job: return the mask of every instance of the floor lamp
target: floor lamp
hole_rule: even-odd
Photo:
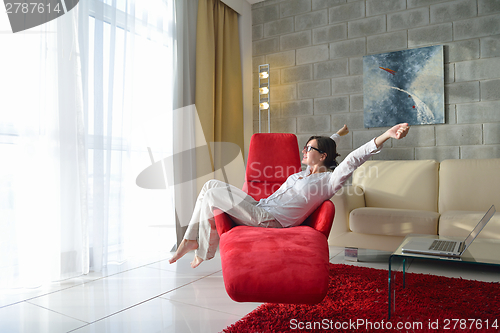
[[[262,133],[261,126],[261,112],[267,110],[268,114],[268,132],[271,133],[270,126],[270,68],[269,64],[259,65],[259,133]]]

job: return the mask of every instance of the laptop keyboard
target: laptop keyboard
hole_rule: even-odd
[[[451,241],[435,240],[431,245],[429,249],[430,250],[435,250],[440,251],[449,252],[453,251],[456,243],[457,242]]]

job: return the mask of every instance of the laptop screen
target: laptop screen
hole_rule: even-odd
[[[465,242],[464,240],[465,246],[464,250],[468,247],[477,236],[489,221],[496,211],[494,205],[492,205],[485,215],[483,217],[465,240]]]

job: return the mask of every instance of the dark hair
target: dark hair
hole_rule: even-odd
[[[315,139],[317,143],[318,147],[317,148],[327,154],[327,156],[324,162],[324,165],[331,170],[335,169],[338,165],[336,159],[339,155],[336,150],[336,144],[334,140],[329,137],[323,136],[313,136],[308,139],[306,144],[310,142],[311,140]]]

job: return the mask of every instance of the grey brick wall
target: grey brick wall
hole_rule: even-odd
[[[310,135],[329,135],[346,123],[352,132],[339,141],[339,151],[343,156],[366,141],[383,132],[386,128],[363,128],[363,79],[362,56],[433,45],[444,45],[445,69],[445,99],[446,121],[441,125],[413,126],[408,137],[401,141],[391,140],[386,143],[383,151],[374,159],[423,159],[500,158],[500,0],[267,0],[252,5],[253,20],[254,116],[254,131],[258,132],[258,110],[257,69],[259,64],[271,63],[271,132],[295,132],[302,147]],[[263,116],[262,130],[267,132],[267,112]]]

